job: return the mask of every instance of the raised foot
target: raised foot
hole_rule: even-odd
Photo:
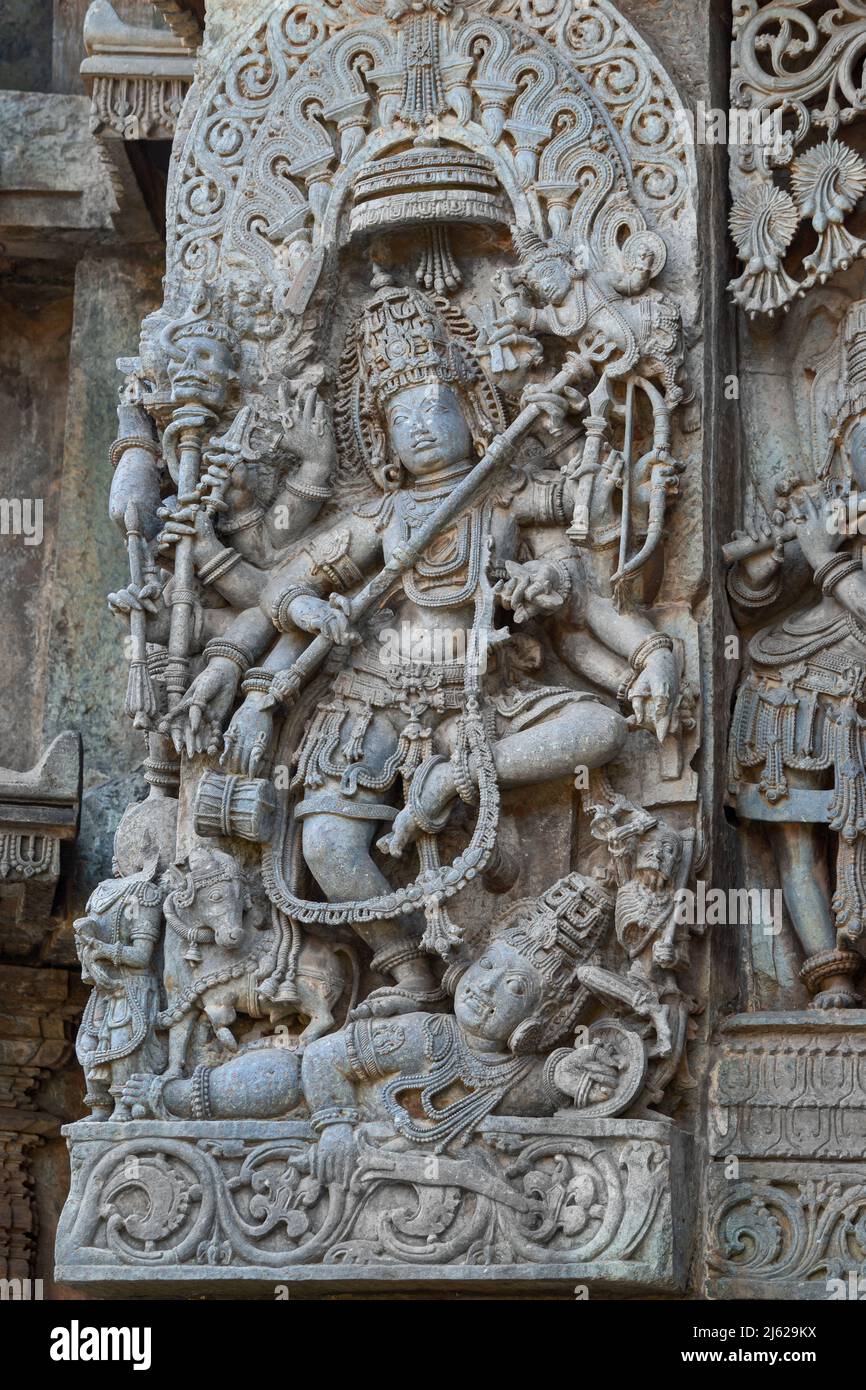
[[[416,770],[411,783],[408,802],[395,819],[391,831],[377,841],[378,849],[395,857],[400,857],[406,848],[421,834],[436,834],[446,825],[450,815],[450,806],[454,796],[454,781],[450,762],[441,755],[433,754]]]

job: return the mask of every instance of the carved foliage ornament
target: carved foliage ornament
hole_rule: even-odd
[[[789,0],[783,3],[742,0],[734,6],[731,90],[732,107],[755,114],[754,140],[731,145],[732,234],[745,269],[729,286],[737,302],[752,317],[788,309],[791,302],[865,254],[866,243],[846,229],[845,220],[857,209],[866,187],[866,161],[841,136],[842,129],[860,119],[866,106],[864,91],[864,54],[866,50],[866,7],[858,0],[842,0],[828,7],[823,0]],[[804,258],[798,275],[793,272],[790,251],[800,223],[810,225],[817,242]]]
[[[587,204],[607,196],[622,172],[623,156],[634,167],[634,190],[640,204],[655,212],[673,213],[684,207],[693,176],[686,151],[676,136],[675,96],[631,31],[606,2],[573,7],[564,0],[553,6],[479,4],[465,7],[458,19],[447,13],[387,20],[377,6],[359,14],[349,5],[275,6],[238,52],[212,54],[213,71],[178,157],[179,173],[170,192],[168,265],[192,274],[213,274],[221,258],[249,257],[273,283],[310,206],[313,217],[313,249],[330,238],[363,146],[365,158],[379,156],[405,132],[401,121],[435,119],[440,136],[489,153],[522,221],[530,220],[525,191],[534,183],[541,205],[553,210],[555,223],[580,189]],[[414,50],[421,32],[436,35],[436,81],[424,107],[410,90]],[[592,100],[593,130],[587,129],[589,96]]]

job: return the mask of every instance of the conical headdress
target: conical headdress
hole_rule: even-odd
[[[516,254],[523,265],[539,264],[545,260],[570,259],[572,254],[572,247],[566,242],[555,238],[545,241],[534,229],[514,225],[511,229],[512,242]]]
[[[360,364],[371,400],[382,406],[387,399],[402,389],[430,381],[438,381],[450,385],[471,383],[478,377],[466,353],[450,338],[439,314],[423,295],[412,288],[384,286],[365,306],[360,324],[358,337]]]
[[[203,285],[196,285],[193,290],[188,306],[183,315],[170,321],[163,329],[160,335],[160,342],[168,357],[177,359],[184,356],[179,344],[184,338],[205,337],[224,342],[234,354],[238,352],[239,342],[237,335],[224,319],[215,313],[209,289]]]
[[[565,999],[574,990],[577,969],[593,955],[611,924],[613,904],[612,896],[598,883],[577,872],[557,881],[542,897],[517,902],[493,930],[494,938],[507,943],[540,971],[553,999]]]

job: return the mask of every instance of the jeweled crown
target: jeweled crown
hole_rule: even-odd
[[[517,903],[504,920],[504,930],[494,931],[495,937],[509,945],[539,970],[554,997],[563,998],[574,988],[577,968],[593,955],[607,931],[611,921],[613,898],[600,884],[577,872],[559,880],[541,897]]]
[[[359,352],[370,395],[381,404],[400,390],[431,381],[452,385],[471,382],[476,376],[466,354],[451,340],[440,315],[422,293],[410,288],[387,285],[381,288],[365,305],[359,331]]]
[[[572,248],[567,242],[555,237],[545,240],[534,229],[515,225],[511,229],[512,244],[521,264],[525,266],[533,266],[549,261],[564,259],[570,261],[572,254]]]

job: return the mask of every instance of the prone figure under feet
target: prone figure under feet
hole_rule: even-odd
[[[602,1042],[551,1051],[575,994],[577,965],[564,932],[554,925],[522,920],[497,933],[469,967],[451,967],[444,982],[454,995],[453,1014],[410,1013],[396,1018],[358,1020],[310,1044],[302,1055],[280,1047],[256,1048],[215,1067],[197,1067],[189,1079],[139,1075],[126,1082],[122,1097],[133,1118],[194,1119],[263,1119],[287,1116],[305,1100],[318,1141],[315,1162],[319,1179],[326,1182],[347,1182],[355,1163],[357,1126],[363,1121],[384,1121],[407,1140],[440,1150],[466,1141],[490,1113],[544,1117],[569,1104],[583,1108],[610,1097],[618,1084],[618,1061]]]

